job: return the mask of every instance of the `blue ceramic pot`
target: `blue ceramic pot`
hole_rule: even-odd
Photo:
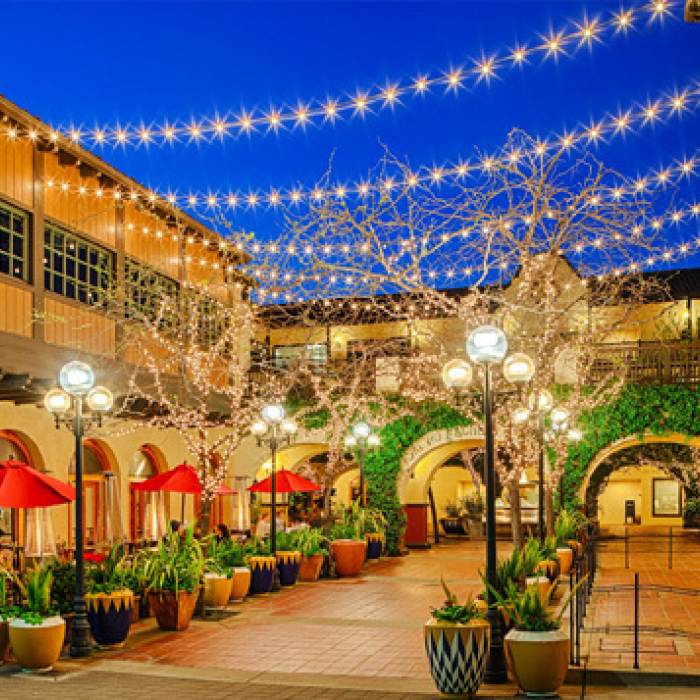
[[[253,595],[267,593],[271,591],[273,583],[273,575],[276,564],[276,559],[272,556],[255,556],[249,558],[249,565],[251,572],[251,581],[249,593]]]
[[[297,582],[301,561],[301,553],[297,551],[278,551],[276,555],[279,574],[280,586],[292,586]]]
[[[87,613],[92,635],[98,645],[108,647],[118,647],[123,646],[128,636],[132,620],[132,611],[134,600],[133,593],[127,589],[107,594],[86,594]]]

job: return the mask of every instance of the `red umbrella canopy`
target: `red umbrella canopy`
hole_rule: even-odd
[[[309,480],[288,470],[280,470],[276,475],[276,493],[320,491],[321,487]],[[271,476],[249,487],[250,492],[271,493],[272,488],[271,484],[272,478]]]
[[[189,494],[201,494],[202,488],[197,472],[193,466],[186,463],[183,463],[165,472],[157,474],[142,482],[134,484],[132,488],[138,491],[159,491]],[[231,495],[237,492],[222,484],[217,490],[217,495]]]
[[[72,486],[52,477],[42,473],[23,463],[16,460],[8,460],[0,463],[0,507],[9,508],[29,508],[44,507],[68,503],[74,500],[76,495],[75,490]]]

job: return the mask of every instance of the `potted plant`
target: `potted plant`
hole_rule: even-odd
[[[362,514],[362,527],[367,543],[367,548],[366,555],[367,559],[380,559],[387,526],[387,519],[380,510],[371,508],[365,508]]]
[[[299,531],[297,542],[297,546],[302,555],[299,573],[299,580],[306,582],[313,582],[318,580],[325,558],[328,554],[328,550],[326,545],[327,539],[321,530],[317,528],[305,528]]]
[[[148,597],[160,629],[182,631],[188,628],[197,601],[200,578],[203,572],[204,560],[200,544],[193,536],[193,529],[189,528],[182,537],[179,533],[170,533],[159,545],[157,550],[151,554],[146,563],[146,574]]]
[[[700,498],[688,498],[685,503],[683,509],[683,527],[688,528],[696,528],[700,527]]]
[[[73,622],[75,615],[73,608],[73,601],[76,585],[76,572],[74,560],[61,561],[57,558],[53,558],[44,565],[52,571],[51,605],[56,608],[66,623],[65,628],[64,647],[70,644]]]
[[[484,503],[480,493],[476,490],[474,493],[463,498],[462,503],[462,507],[467,523],[468,532],[471,539],[480,539],[484,537],[484,526],[483,521]]]
[[[442,579],[442,585],[446,595],[446,600],[442,607],[431,610],[431,617],[424,626],[425,647],[432,677],[440,693],[445,696],[464,697],[477,692],[483,680],[490,643],[490,626],[484,617],[484,612],[475,601],[469,599],[463,604],[459,604],[456,597]]]
[[[551,592],[543,599],[535,588],[529,587],[521,592],[512,584],[504,597],[492,588],[497,607],[506,612],[513,621],[514,627],[506,635],[504,641],[506,658],[511,674],[519,687],[526,695],[531,696],[554,694],[563,684],[568,669],[570,641],[567,634],[560,629],[562,616],[575,587],[561,604],[560,610],[554,614],[549,607]],[[583,583],[585,578],[578,583],[577,587]]]
[[[543,598],[547,596],[550,588],[550,582],[548,577],[543,574],[540,566],[542,562],[542,556],[540,544],[538,540],[532,537],[527,540],[520,553],[522,568],[522,573],[525,579],[525,583],[526,587],[535,587]]]
[[[15,658],[23,669],[40,672],[51,670],[60,656],[65,634],[65,621],[51,605],[51,589],[53,577],[51,569],[47,567],[36,567],[25,574],[24,580],[17,580],[24,599],[24,605],[9,622],[9,639]]]
[[[255,538],[248,547],[248,555],[247,560],[251,573],[251,578],[249,592],[254,595],[269,593],[272,589],[276,564],[276,557],[271,556],[269,542]]]
[[[335,564],[336,575],[343,577],[357,576],[365,563],[367,543],[361,530],[359,506],[355,503],[351,508],[343,510],[340,514],[340,521],[334,524],[329,531],[329,538],[331,542],[331,551]]]
[[[555,584],[559,576],[560,570],[557,553],[556,537],[553,536],[545,538],[545,542],[540,545],[540,556],[541,560],[538,569],[547,577],[551,584]]]
[[[557,555],[559,562],[562,575],[568,575],[572,567],[574,559],[574,550],[577,550],[577,546],[572,547],[572,541],[576,545],[576,537],[579,526],[578,520],[571,515],[567,510],[561,510],[554,524],[554,535],[556,539],[557,550]]]
[[[204,605],[208,607],[225,607],[231,595],[232,585],[232,570],[221,559],[218,550],[221,545],[212,535],[208,540],[208,555],[204,562]]]
[[[125,579],[125,585],[134,593],[134,602],[132,608],[132,624],[143,618],[147,618],[151,616],[150,607],[147,594],[146,566],[150,553],[146,550],[139,550],[132,556],[127,569]]]
[[[132,611],[134,604],[134,596],[127,583],[128,570],[123,545],[115,544],[111,549],[108,556],[101,562],[91,564],[87,572],[86,600],[88,620],[93,638],[101,647],[118,648],[123,646],[128,636],[132,620]]]
[[[440,519],[440,523],[446,535],[462,535],[466,534],[461,516],[459,507],[455,503],[448,502],[445,507],[446,512],[446,516]]]
[[[277,533],[277,540],[276,563],[279,574],[279,581],[281,586],[286,587],[295,585],[298,577],[301,560],[301,553],[298,549],[297,544],[297,533],[295,531],[289,533],[283,532]]]
[[[251,570],[246,564],[246,551],[243,545],[231,539],[228,539],[216,544],[215,556],[221,565],[227,570],[231,572],[231,585],[230,600],[239,601],[243,600],[248,594],[251,581]]]

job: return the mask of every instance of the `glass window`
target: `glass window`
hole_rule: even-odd
[[[681,514],[681,488],[679,482],[673,479],[653,479],[653,516],[679,517]]]
[[[113,276],[113,254],[107,250],[47,223],[44,234],[44,262],[45,266],[44,283],[47,290],[86,304],[96,305],[104,302],[111,287]]]
[[[319,369],[327,364],[328,356],[328,346],[324,343],[322,344],[295,345],[285,346],[277,346],[273,348],[273,358],[274,366],[279,369],[283,369],[288,367],[298,360],[304,358],[314,367]]]
[[[201,293],[196,300],[197,306],[197,314],[199,341],[202,345],[206,346],[210,345],[218,340],[222,333],[222,327],[224,316],[222,312],[220,302]]]
[[[22,211],[0,203],[0,273],[5,274],[24,281],[29,282],[29,215]]]
[[[175,322],[175,316],[171,313],[166,316],[163,312],[160,305],[165,296],[175,300],[179,297],[179,286],[178,282],[133,259],[127,258],[125,270],[126,294],[126,317],[145,317],[153,321],[160,315],[162,316],[161,327],[172,327]]]

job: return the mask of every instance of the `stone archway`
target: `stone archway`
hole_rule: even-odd
[[[700,437],[686,435],[679,433],[671,433],[664,435],[646,435],[641,438],[631,436],[612,443],[599,452],[589,464],[578,492],[580,501],[586,505],[586,509],[590,516],[599,517],[599,497],[610,484],[623,479],[622,474],[633,475],[647,481],[661,475],[679,482],[681,493],[693,487],[688,480],[689,468],[683,467],[694,463],[693,449],[700,448]],[[653,495],[647,482],[640,487],[640,491],[636,496],[630,491],[626,500],[635,501],[640,511],[643,524],[656,524],[660,521],[667,525],[671,520],[659,520],[654,516]],[[671,524],[680,524],[680,511]],[[619,498],[625,499],[623,490]],[[641,503],[642,491],[645,502]]]

